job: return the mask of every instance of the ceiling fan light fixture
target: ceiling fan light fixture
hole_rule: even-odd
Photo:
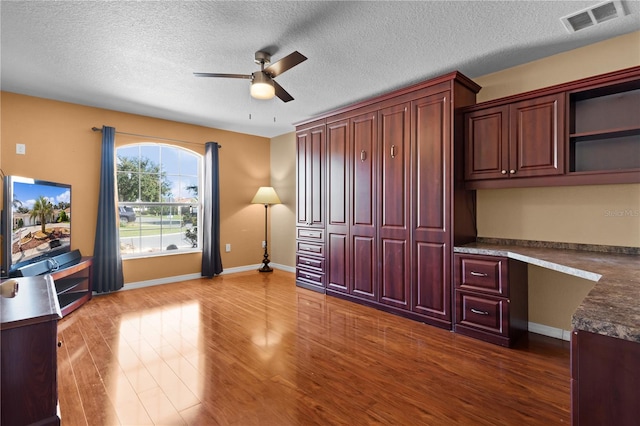
[[[254,72],[250,90],[251,96],[256,99],[261,99],[265,100],[272,99],[275,95],[275,88],[271,79],[271,78],[266,75],[262,72]]]

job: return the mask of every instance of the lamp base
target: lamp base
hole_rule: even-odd
[[[267,264],[263,264],[261,268],[258,269],[259,272],[273,272],[273,268],[272,268]]]

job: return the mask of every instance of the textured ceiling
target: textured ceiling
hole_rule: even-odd
[[[640,1],[623,1],[628,15],[570,35],[558,18],[598,3],[594,1],[518,1],[326,2],[310,1],[292,2],[274,1],[252,2],[180,1],[140,2],[108,1],[4,1],[0,2],[1,28],[1,90],[263,136],[271,137],[295,130],[292,123],[395,89],[456,70],[472,78],[640,29]],[[273,55],[273,62],[297,49],[309,59],[275,79],[296,99],[286,104],[276,98],[268,101],[253,100],[249,95],[249,80],[196,78],[192,72],[208,72],[248,74],[260,68],[252,61],[255,50],[265,50]]]

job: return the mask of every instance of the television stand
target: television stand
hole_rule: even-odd
[[[52,272],[51,275],[54,281],[60,308],[63,317],[75,310],[92,298],[93,257],[83,257],[76,261],[72,262],[69,266],[62,265],[62,269]]]
[[[17,276],[22,277],[36,276],[50,274],[55,283],[55,287],[62,315],[65,316],[79,307],[92,298],[92,292],[93,258],[89,256],[84,258],[77,249],[70,252],[61,254],[23,267],[17,270]]]

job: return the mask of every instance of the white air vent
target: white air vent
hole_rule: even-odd
[[[564,17],[560,18],[568,32],[572,33],[615,18],[622,16],[626,14],[620,0],[615,0],[611,1],[607,1]]]

